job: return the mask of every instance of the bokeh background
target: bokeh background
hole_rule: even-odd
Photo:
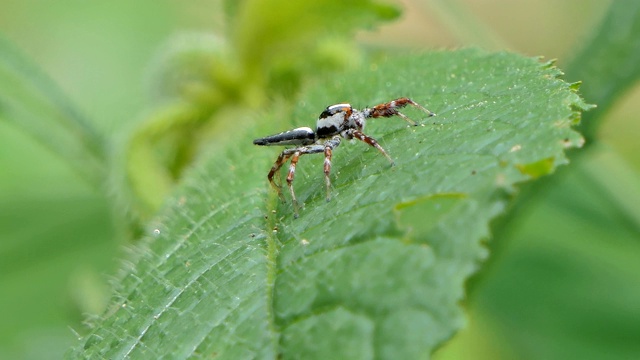
[[[434,355],[440,359],[483,359],[640,358],[640,224],[615,202],[616,196],[638,197],[640,165],[640,120],[640,90],[637,86],[615,102],[598,132],[599,151],[578,170],[564,175],[560,185],[544,193],[549,199],[524,210],[518,221],[491,243],[492,257],[481,273],[469,282],[469,298],[464,304],[469,316],[469,326]],[[116,271],[124,240],[115,228],[107,191],[95,190],[45,147],[7,123],[0,120],[0,359],[58,359],[84,329],[81,321],[102,311],[109,296],[108,280]],[[220,1],[114,0],[108,2],[13,0],[0,1],[0,34],[46,72],[100,131],[115,142],[142,117],[150,102],[150,66],[167,39],[179,32],[215,33],[223,30]],[[612,1],[598,0],[516,0],[402,0],[403,16],[372,31],[357,33],[358,42],[390,52],[400,49],[434,49],[476,46],[492,50],[505,50],[557,60],[560,68],[570,63],[605,14]],[[613,186],[605,177],[614,178]]]

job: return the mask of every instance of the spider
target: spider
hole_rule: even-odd
[[[324,169],[326,188],[326,200],[330,201],[330,178],[332,151],[341,144],[341,138],[350,139],[358,139],[377,149],[394,165],[393,160],[374,138],[368,136],[362,132],[367,118],[389,117],[397,115],[414,126],[419,125],[396,109],[411,105],[425,112],[430,116],[436,115],[409,98],[403,97],[395,100],[359,110],[355,109],[348,103],[335,104],[327,107],[320,115],[317,121],[315,133],[310,127],[301,127],[273,135],[253,140],[254,145],[269,146],[286,146],[291,145],[295,147],[283,150],[280,154],[269,172],[267,177],[270,183],[274,187],[282,201],[285,201],[280,185],[275,183],[274,176],[285,163],[290,159],[290,165],[286,181],[291,194],[294,210],[294,218],[298,217],[298,204],[293,187],[295,171],[300,156],[307,154],[324,153]]]

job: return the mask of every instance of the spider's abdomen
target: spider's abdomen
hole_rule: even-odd
[[[315,136],[316,136],[312,129],[308,127],[301,127],[273,135],[253,140],[254,145],[271,146],[275,145],[280,146],[294,145],[301,146],[313,144],[316,140]]]
[[[343,103],[345,104],[338,104],[327,107],[320,115],[317,121],[317,126],[316,133],[319,138],[327,138],[341,133],[347,125],[352,112],[352,108],[350,104]]]

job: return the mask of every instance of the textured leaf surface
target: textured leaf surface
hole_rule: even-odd
[[[238,134],[238,139],[203,162],[187,176],[187,180],[149,230],[152,234],[133,250],[132,260],[124,269],[112,307],[70,357],[139,358],[277,358],[414,358],[427,356],[461,326],[463,320],[458,303],[464,296],[463,283],[487,254],[480,243],[489,237],[488,222],[502,211],[515,183],[543,175],[566,161],[563,149],[580,145],[581,137],[570,128],[576,121],[577,109],[587,108],[568,83],[558,80],[559,71],[550,65],[511,54],[489,54],[470,50],[397,57],[313,86],[290,117],[276,111],[261,117],[251,130]],[[333,154],[333,200],[327,204],[324,199],[322,156],[303,157],[298,166],[295,184],[299,200],[305,203],[299,219],[293,220],[291,204],[280,204],[264,178],[276,155],[276,150],[251,146],[252,138],[285,129],[274,127],[284,119],[294,119],[290,125],[312,125],[317,114],[329,104],[348,101],[357,108],[401,97],[408,96],[439,114],[433,119],[408,108],[406,114],[427,126],[408,128],[401,119],[381,119],[370,122],[365,132],[377,138],[397,162],[393,169],[381,155],[364,144],[344,142]]]

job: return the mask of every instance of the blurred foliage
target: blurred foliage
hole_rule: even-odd
[[[574,57],[572,62],[568,66],[568,76],[589,84],[582,90],[585,97],[598,104],[599,109],[589,114],[583,123],[582,130],[589,143],[596,141],[598,126],[603,117],[616,101],[635,84],[640,76],[640,67],[636,65],[640,62],[640,2],[630,0],[614,1],[600,25],[594,32],[592,37]]]
[[[0,38],[0,100],[0,117],[33,137],[73,165],[74,169],[90,183],[98,187],[107,174],[105,145],[103,139],[65,97],[56,86],[33,65],[23,60],[13,47],[2,38]]]
[[[600,106],[582,121],[590,141],[584,155],[572,154],[575,163],[551,177],[543,177],[523,193],[503,221],[496,222],[487,267],[471,284],[468,302],[469,326],[437,353],[435,358],[638,358],[639,327],[636,284],[640,282],[635,259],[640,252],[638,211],[640,181],[637,172],[637,142],[630,129],[638,129],[634,108],[625,123],[613,109],[637,82],[638,5],[632,0],[613,1],[599,28],[590,25],[608,2],[586,1],[513,3],[505,1],[492,6],[474,1],[435,2],[407,1],[409,25],[401,32],[393,27],[373,35],[350,36],[355,31],[398,16],[396,8],[369,2],[353,2],[353,11],[313,12],[300,18],[323,23],[321,29],[341,29],[330,33],[302,26],[299,36],[279,38],[273,33],[274,46],[259,47],[265,59],[245,57],[255,42],[238,40],[240,21],[252,21],[251,17],[271,13],[271,17],[246,28],[255,35],[281,23],[278,8],[262,8],[262,13],[242,9],[253,1],[230,1],[179,5],[146,0],[133,3],[122,0],[100,5],[68,0],[44,7],[38,1],[5,1],[0,16],[0,29],[15,46],[4,42],[0,54],[0,117],[13,122],[18,114],[26,123],[16,125],[47,147],[42,148],[11,126],[0,121],[0,238],[0,289],[0,358],[56,358],[74,339],[67,325],[79,330],[82,313],[96,314],[105,303],[104,274],[113,272],[113,258],[121,235],[114,228],[139,230],[190,164],[209,142],[222,146],[233,139],[231,130],[245,114],[267,106],[274,90],[296,104],[296,93],[314,80],[357,66],[368,56],[359,45],[363,40],[390,54],[397,49],[387,45],[452,46],[472,43],[499,49],[505,44],[523,53],[568,58],[577,48],[582,49],[567,67],[567,79],[584,82],[581,89],[587,100]],[[198,33],[174,36],[148,66],[154,48],[176,30],[195,27],[216,29],[217,35]],[[623,128],[617,138],[602,138],[598,129],[611,123]],[[135,85],[146,70],[152,105]],[[595,28],[587,42],[575,47],[582,29]],[[69,173],[66,162],[92,186]],[[19,56],[13,47],[23,49],[32,61]],[[27,99],[32,106],[16,106],[16,99]],[[147,107],[139,122],[133,114]],[[275,128],[289,119],[272,119]],[[68,92],[79,106],[60,95]],[[312,26],[301,20],[288,18],[292,23]],[[55,80],[46,79],[39,66]],[[450,29],[438,28],[439,21]]]

